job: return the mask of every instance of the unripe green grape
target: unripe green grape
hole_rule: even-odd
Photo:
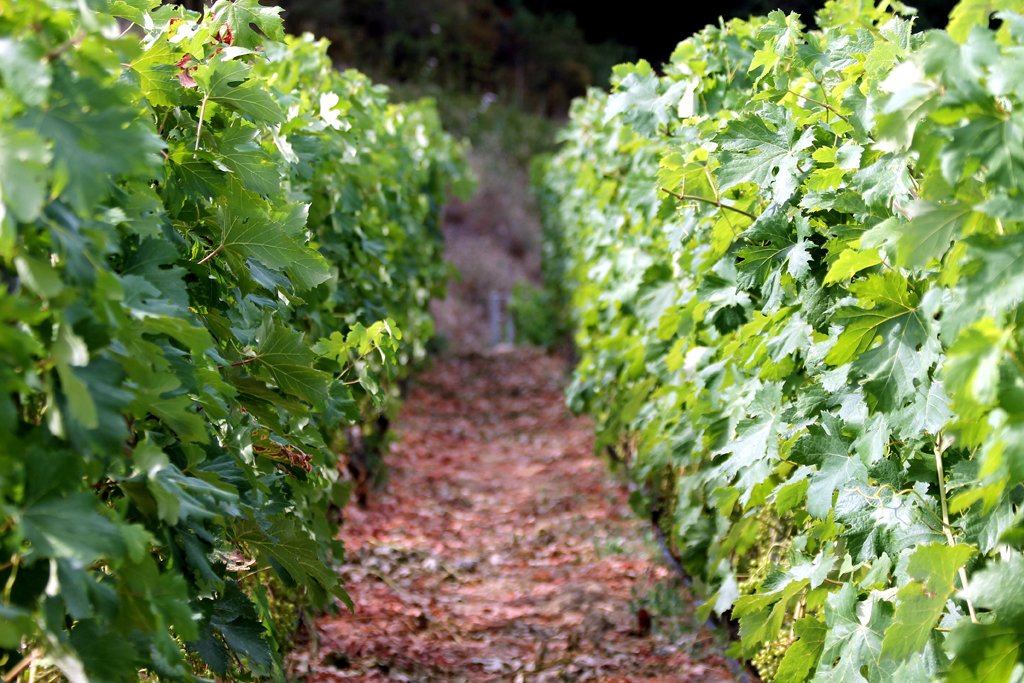
[[[783,630],[778,633],[776,640],[764,643],[755,655],[751,661],[764,683],[772,683],[777,674],[783,658],[796,639],[790,630]]]

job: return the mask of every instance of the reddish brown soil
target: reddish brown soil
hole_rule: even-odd
[[[637,612],[638,599],[671,579],[642,540],[643,525],[629,514],[627,495],[593,453],[591,424],[566,412],[563,395],[565,361],[531,349],[442,360],[420,377],[396,425],[400,438],[389,453],[390,481],[365,511],[348,508],[342,534],[350,557],[344,575],[357,610],[319,620],[319,647],[299,656],[308,681],[678,681],[706,682],[732,680],[713,633],[693,626],[692,616],[662,618],[655,612],[653,630],[647,632]]]

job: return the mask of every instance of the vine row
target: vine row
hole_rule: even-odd
[[[562,273],[581,358],[567,396],[572,407],[595,416],[599,452],[611,447],[640,485],[633,499],[638,512],[658,511],[658,522],[703,601],[700,613],[737,619],[740,633],[731,653],[751,661],[765,681],[1012,681],[1024,672],[1024,485],[1024,366],[1021,362],[1024,264],[1024,76],[1020,69],[1024,19],[1014,14],[981,3],[963,2],[953,10],[947,31],[913,32],[913,11],[896,2],[828,1],[809,31],[795,13],[723,22],[681,42],[660,76],[646,62],[617,66],[611,95],[596,90],[575,103],[560,153],[538,165],[537,192],[545,214],[548,272]]]
[[[290,625],[273,618],[283,590],[319,609],[348,598],[334,569],[345,551],[335,535],[350,489],[337,464],[347,426],[370,423],[396,405],[396,382],[421,358],[432,329],[427,302],[442,292],[448,271],[441,259],[440,208],[450,188],[463,193],[472,185],[461,147],[442,131],[433,103],[388,104],[386,90],[354,71],[336,72],[321,41],[284,35],[277,10],[251,0],[220,0],[200,14],[151,0],[0,0],[0,595],[0,669],[6,682],[46,668],[73,682],[156,680],[281,680]]]

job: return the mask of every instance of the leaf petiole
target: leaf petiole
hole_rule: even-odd
[[[659,187],[658,189],[682,201],[696,201],[706,203],[723,209],[727,209],[743,215],[755,220],[759,217],[741,209],[723,203],[719,201],[693,195],[680,194],[672,191],[664,187]]]
[[[199,117],[196,134],[196,138],[195,151],[198,152],[200,145],[201,135],[205,113],[205,109],[209,98],[209,94],[205,94],[203,100],[199,113]]]
[[[201,265],[205,263],[216,255],[222,248],[224,244],[222,244],[216,248],[209,254],[197,263],[197,265]]]

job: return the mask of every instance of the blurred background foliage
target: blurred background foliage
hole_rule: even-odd
[[[280,0],[288,32],[297,34],[308,31],[331,40],[330,54],[339,66],[352,66],[389,85],[402,84],[406,93],[414,88],[449,93],[485,94],[531,113],[561,118],[573,98],[584,94],[589,86],[606,84],[613,65],[637,58],[637,49],[610,40],[589,42],[572,13],[564,11],[534,11],[521,2],[500,0]],[[200,6],[199,0],[186,0],[180,4]]]
[[[265,0],[262,4],[282,6],[286,30],[294,35],[308,32],[331,40],[330,55],[338,67],[354,67],[391,87],[396,102],[433,95],[449,132],[469,138],[474,144],[494,143],[525,169],[532,156],[552,149],[556,127],[565,119],[570,102],[591,87],[607,87],[613,65],[644,58],[656,67],[667,61],[676,43],[720,18],[747,17],[778,9],[801,14],[805,23],[812,24],[814,13],[823,3],[819,0],[730,0],[720,3],[681,3],[641,2],[609,12],[582,0]],[[920,0],[912,3],[919,14],[914,24],[919,28],[943,27],[954,0]],[[193,10],[201,9],[204,0],[175,0]]]
[[[808,25],[824,0],[729,0],[717,3],[668,3],[642,1],[608,11],[584,0],[262,0],[265,5],[281,5],[287,31],[294,34],[309,32],[332,41],[328,52],[338,68],[354,67],[391,87],[391,101],[404,102],[427,96],[435,99],[445,130],[472,143],[471,163],[480,181],[478,194],[469,202],[451,201],[445,216],[446,257],[457,273],[448,288],[448,299],[431,306],[439,335],[435,347],[464,352],[488,346],[486,302],[491,292],[512,292],[520,341],[548,346],[562,346],[566,329],[558,274],[542,270],[542,228],[535,205],[545,200],[529,187],[530,162],[556,150],[556,134],[566,120],[569,103],[592,87],[607,88],[613,65],[644,58],[657,68],[668,59],[678,42],[721,18],[759,16],[775,9],[799,13]],[[918,0],[916,27],[943,27],[954,0]],[[174,0],[194,10],[201,9],[204,0]]]

